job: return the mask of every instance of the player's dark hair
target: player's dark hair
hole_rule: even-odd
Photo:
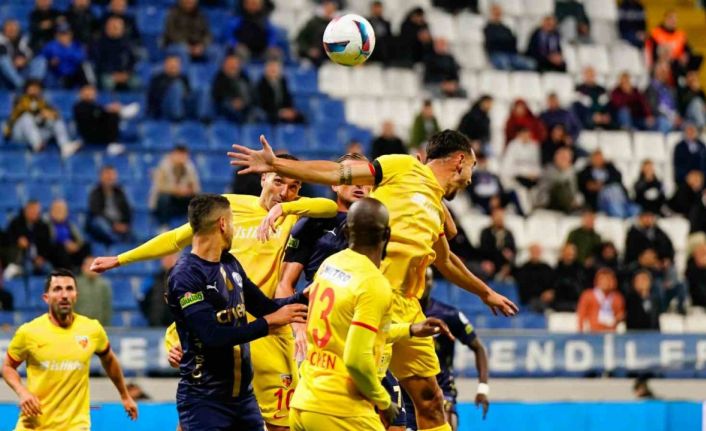
[[[471,140],[461,132],[446,129],[431,136],[426,148],[427,156],[427,160],[441,159],[450,155],[455,152],[460,151],[469,154],[473,152]]]
[[[277,157],[280,158],[289,160],[298,161],[299,159],[295,156],[291,154],[287,153],[283,153],[281,154],[277,154]]]
[[[336,161],[338,163],[342,163],[343,161],[350,160],[368,161],[368,158],[362,154],[358,153],[347,153],[337,158]]]
[[[229,201],[223,196],[215,194],[202,194],[196,196],[189,202],[188,209],[188,220],[194,234],[201,232],[210,226],[213,221],[212,214],[217,211],[228,210],[230,209]]]
[[[37,86],[41,89],[45,88],[44,87],[42,81],[37,79],[28,79],[25,83],[23,87],[23,92],[25,92],[26,93],[29,88],[33,86]]]
[[[71,270],[63,268],[57,268],[52,271],[45,279],[44,292],[48,292],[49,288],[50,288],[51,282],[54,277],[71,277],[76,285],[76,278],[74,274]]]

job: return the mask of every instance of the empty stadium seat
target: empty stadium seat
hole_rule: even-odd
[[[560,333],[574,333],[578,332],[578,319],[576,314],[572,312],[552,312],[547,317],[547,328],[549,332]]]
[[[484,41],[483,29],[485,25],[485,19],[480,16],[466,12],[461,12],[456,17],[457,28],[461,31],[458,32],[458,40],[465,42],[483,43]]]
[[[583,0],[585,11],[589,18],[599,20],[604,20],[613,22],[617,21],[618,15],[618,11],[616,2],[612,0]]]
[[[316,70],[309,68],[286,68],[285,71],[289,87],[291,91],[294,95],[307,94],[315,94],[318,90],[318,79]]]
[[[42,210],[46,212],[54,199],[58,197],[53,187],[44,182],[29,182],[24,185],[24,202],[31,200],[38,200],[42,206]]]
[[[470,103],[466,99],[454,98],[450,98],[442,101],[438,119],[442,129],[446,128],[457,129],[464,114],[471,109]],[[414,114],[410,109],[409,111],[404,111],[405,116],[410,119],[409,125]]]
[[[659,227],[663,230],[671,240],[675,250],[680,251],[685,251],[687,248],[687,241],[689,234],[690,226],[688,220],[682,217],[674,216],[676,217],[670,217],[659,219],[657,222]]]
[[[515,244],[518,249],[522,249],[526,248],[529,244],[529,239],[525,227],[525,223],[523,217],[512,214],[506,214],[505,219],[505,224],[508,230],[512,232],[515,239]]]
[[[543,74],[542,75],[542,87],[545,93],[556,93],[559,98],[561,103],[568,106],[574,100],[575,92],[575,86],[573,80],[569,74],[548,72]]]
[[[34,154],[30,158],[29,172],[30,176],[33,180],[50,182],[52,181],[56,181],[64,177],[63,161],[59,153],[51,150],[46,150],[42,152]]]
[[[8,211],[14,211],[18,209],[22,205],[22,201],[20,193],[19,194],[17,183],[13,182],[9,182],[1,181],[0,186],[2,189],[2,193],[0,193],[0,210],[4,212]]]
[[[221,149],[226,150],[230,149],[231,145],[236,143],[240,143],[240,131],[239,127],[229,122],[222,121],[218,121],[213,123],[210,129],[210,147],[213,149]]]
[[[532,213],[532,215],[527,219],[525,227],[528,242],[541,244],[545,248],[558,249],[566,239],[560,236],[559,221],[559,217],[557,213],[539,210]]]
[[[634,159],[630,134],[624,131],[602,131],[599,135],[599,146],[607,161],[618,161],[622,160],[627,161],[633,161]]]
[[[419,79],[417,75],[413,70],[398,68],[389,68],[384,71],[383,81],[384,79],[384,87],[387,94],[397,96],[412,97],[416,97],[420,91]]]
[[[527,101],[541,103],[546,99],[546,94],[542,86],[542,82],[540,78],[540,74],[535,72],[513,72],[510,76],[510,91],[513,99],[522,98]]]
[[[174,144],[173,139],[173,135],[171,126],[169,122],[163,121],[146,120],[138,130],[142,140],[142,144],[147,148],[168,150],[172,149]]]
[[[426,18],[429,25],[429,29],[432,35],[436,38],[443,38],[451,42],[457,41],[457,35],[456,22],[450,14],[441,10],[434,9],[426,13]]]
[[[247,124],[242,126],[241,131],[241,140],[240,144],[252,148],[260,148],[261,146],[259,139],[260,135],[264,135],[268,140],[271,145],[275,145],[272,127],[269,124],[263,123],[257,124]]]
[[[579,45],[577,48],[577,58],[580,69],[590,66],[594,68],[598,74],[607,74],[611,72],[611,67],[609,57],[605,46],[593,44],[595,45]]]
[[[622,73],[622,72],[626,71],[634,76],[644,75],[646,73],[644,65],[643,55],[641,51],[631,45],[625,44],[616,44],[611,49],[610,57],[612,64],[612,68],[614,72]]]
[[[355,125],[377,129],[381,121],[379,114],[379,103],[375,98],[369,97],[349,97],[345,103],[345,109],[346,121]]]
[[[595,222],[595,231],[605,240],[613,242],[619,252],[622,253],[625,247],[626,229],[623,220],[616,218],[607,217],[602,215],[597,215]]]
[[[15,309],[20,310],[29,308],[29,305],[27,297],[27,290],[24,279],[20,278],[13,278],[4,282],[3,290],[4,289],[9,292],[13,297],[13,304]]]
[[[131,278],[123,277],[118,278],[114,277],[110,279],[113,294],[112,295],[112,300],[113,308],[118,311],[127,310],[136,310],[138,306],[135,294],[135,287]]]
[[[352,93],[349,88],[350,86],[350,72],[348,68],[343,67],[330,63],[324,63],[319,70],[319,89],[323,92],[335,97],[342,97]]]
[[[633,132],[633,138],[634,154],[636,162],[648,159],[658,163],[668,161],[668,155],[666,151],[664,136],[662,133],[656,132]]]
[[[338,100],[326,98],[318,98],[312,103],[313,113],[313,122],[318,127],[324,128],[322,127],[334,128],[344,123],[346,119],[344,104]]]
[[[685,320],[683,316],[679,314],[673,313],[664,313],[659,316],[660,329],[662,333],[671,334],[680,334],[684,332],[685,328]]]
[[[468,70],[480,70],[488,67],[488,62],[486,57],[486,53],[481,42],[458,42],[453,45],[451,50],[461,67]]]
[[[684,324],[684,332],[689,333],[706,333],[706,315],[702,314],[690,314],[685,317]]]
[[[42,298],[44,293],[45,283],[45,278],[41,276],[33,276],[29,278],[27,289],[27,303],[29,308],[34,309],[39,309],[47,307]]]
[[[357,95],[378,96],[385,93],[382,68],[376,64],[372,64],[361,67],[353,68],[350,73],[350,90]]]
[[[483,70],[479,76],[479,89],[481,93],[492,94],[494,98],[504,100],[506,101],[512,99],[513,95],[511,92],[510,79],[510,74],[507,72],[491,70]]]
[[[80,151],[65,161],[66,173],[70,179],[78,181],[93,182],[97,180],[98,176],[98,164],[96,154],[95,152],[85,151]]]
[[[309,139],[308,129],[305,126],[288,124],[289,125],[280,125],[275,130],[275,142],[277,142],[278,148],[282,148],[286,149],[293,154],[297,154],[297,151],[303,149],[307,148]]]
[[[209,140],[205,126],[199,122],[193,121],[181,122],[176,128],[174,135],[175,142],[185,144],[191,151],[206,150],[210,148]]]

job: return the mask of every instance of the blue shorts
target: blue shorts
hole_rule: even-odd
[[[183,431],[262,431],[265,427],[254,393],[236,400],[220,401],[177,394],[177,407],[179,418],[179,422]]]
[[[400,413],[390,426],[399,426],[406,427],[407,421],[407,415],[401,387],[396,379],[388,369],[385,377],[382,379],[381,383],[391,397],[392,402],[400,406]]]

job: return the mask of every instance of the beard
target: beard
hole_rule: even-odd
[[[55,317],[63,321],[66,317],[71,315],[73,311],[73,306],[69,303],[69,307],[62,307],[59,302],[52,305],[52,311]]]

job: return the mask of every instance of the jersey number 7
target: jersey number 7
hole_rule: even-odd
[[[319,328],[314,328],[311,333],[314,342],[319,348],[323,348],[329,341],[332,335],[330,322],[329,322],[328,318],[333,308],[335,298],[335,294],[333,289],[329,287],[323,290],[320,296],[316,296],[319,292],[319,284],[316,284],[310,297],[310,302],[312,314],[313,315],[315,309],[320,305],[323,307],[317,320],[324,321],[325,329],[324,335],[320,336]],[[308,325],[315,319],[310,318]]]

